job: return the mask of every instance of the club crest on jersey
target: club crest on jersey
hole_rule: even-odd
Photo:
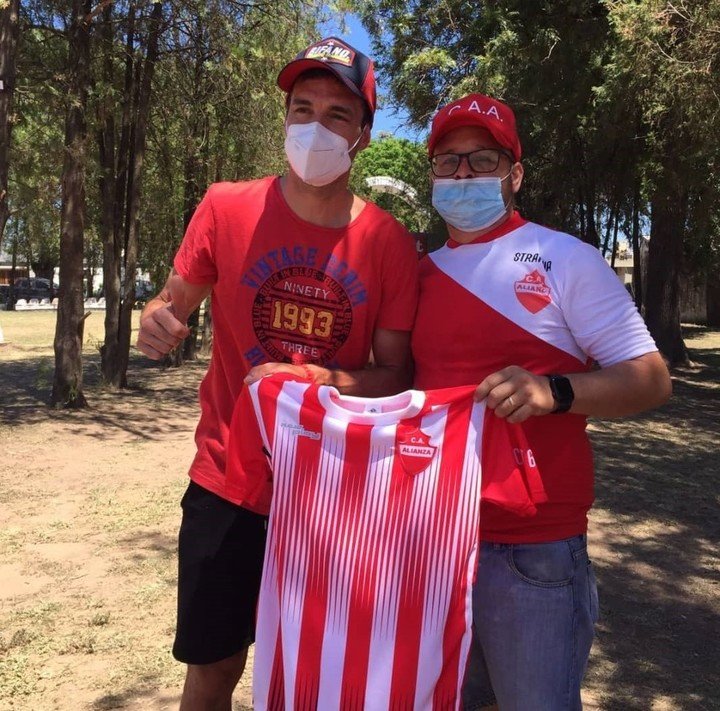
[[[430,444],[430,436],[424,433],[420,429],[416,428],[405,432],[398,432],[396,439],[396,452],[404,469],[411,475],[418,474],[427,468],[433,459],[437,449],[438,448]]]
[[[522,306],[532,313],[536,314],[550,304],[552,300],[550,287],[546,284],[545,277],[535,269],[532,273],[528,274],[521,280],[515,282],[514,287],[516,295]]]
[[[338,42],[330,40],[326,43],[316,45],[308,49],[305,56],[308,59],[333,62],[350,67],[353,65],[355,54],[352,50]]]

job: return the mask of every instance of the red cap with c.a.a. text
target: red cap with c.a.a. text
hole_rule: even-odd
[[[450,131],[460,127],[473,126],[487,130],[500,146],[511,152],[514,160],[519,161],[521,157],[521,147],[513,111],[508,105],[498,100],[485,95],[475,93],[466,96],[441,108],[433,119],[430,135],[428,141],[428,152],[431,157],[438,141]]]

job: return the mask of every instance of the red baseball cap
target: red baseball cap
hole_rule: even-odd
[[[506,104],[498,100],[478,93],[473,93],[442,107],[433,119],[430,135],[428,139],[428,152],[431,157],[438,141],[449,132],[460,127],[473,126],[487,130],[499,145],[511,152],[515,161],[519,161],[521,157],[521,144],[517,133],[515,116],[511,108]]]
[[[291,91],[294,84],[301,74],[311,69],[321,68],[331,72],[351,91],[365,101],[369,110],[371,126],[373,120],[377,102],[373,63],[371,59],[345,42],[335,37],[328,37],[313,44],[302,51],[280,71],[277,80],[278,86],[287,93]]]

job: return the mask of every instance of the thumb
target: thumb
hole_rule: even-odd
[[[202,286],[194,285],[188,282],[179,275],[175,274],[170,277],[168,284],[168,289],[170,297],[170,310],[177,320],[184,324],[186,324],[189,317],[196,308],[197,301],[197,297],[201,296],[203,290]]]
[[[491,380],[491,376],[488,376],[478,385],[474,393],[474,399],[476,402],[480,402],[484,400],[488,395],[494,386]]]

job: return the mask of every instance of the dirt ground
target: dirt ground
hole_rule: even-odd
[[[92,407],[80,412],[57,412],[46,407],[52,379],[52,314],[0,312],[0,324],[9,343],[0,346],[0,709],[66,710],[133,709],[176,709],[184,670],[169,655],[174,625],[176,533],[186,470],[193,454],[193,430],[198,413],[196,390],[206,364],[196,363],[179,371],[165,370],[134,355],[130,371],[131,389],[119,394],[104,389],[99,382],[98,344],[102,326],[102,316],[89,318],[86,335],[86,393]],[[720,709],[720,516],[717,460],[720,441],[720,333],[689,327],[685,332],[695,366],[674,374],[674,400],[656,413],[638,418],[590,424],[597,458],[597,500],[591,520],[591,551],[599,581],[602,616],[586,682],[585,705],[587,709]],[[236,695],[235,710],[250,707],[249,679],[244,680]]]

